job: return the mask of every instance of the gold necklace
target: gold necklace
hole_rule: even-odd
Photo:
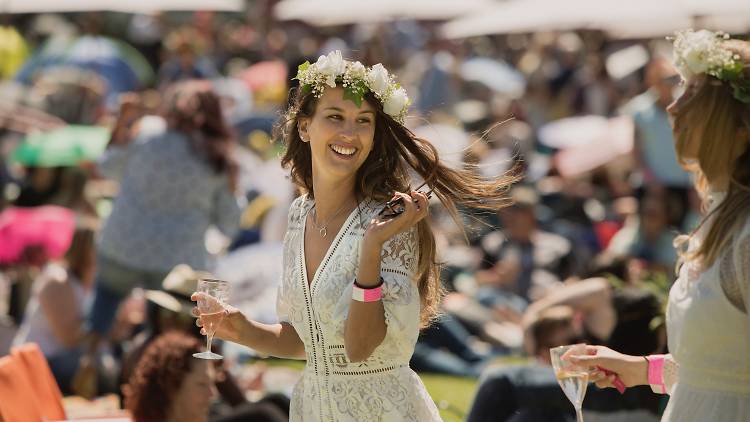
[[[325,238],[327,234],[327,227],[330,222],[344,210],[347,204],[344,203],[322,226],[319,226],[316,221],[317,219],[317,207],[313,206],[314,215],[312,219],[313,224],[318,230],[321,237]]]

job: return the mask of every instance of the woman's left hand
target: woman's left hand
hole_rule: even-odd
[[[392,218],[383,218],[379,216],[373,219],[365,233],[364,239],[366,244],[372,243],[381,245],[394,236],[404,231],[408,230],[428,215],[428,197],[424,193],[416,191],[412,191],[410,195],[405,193],[396,192],[393,199],[402,198],[404,205],[404,212]]]

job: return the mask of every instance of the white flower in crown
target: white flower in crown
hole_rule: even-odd
[[[409,99],[406,92],[403,88],[398,88],[392,92],[385,101],[383,105],[383,108],[386,113],[392,116],[399,115],[404,108],[408,106]]]
[[[364,65],[358,61],[351,63],[347,71],[348,75],[353,79],[364,79],[366,73],[366,69]]]
[[[722,46],[723,39],[728,39],[728,35],[705,30],[695,31],[691,30],[677,31],[674,41],[674,59],[676,67],[682,76],[687,79],[699,74],[705,73],[718,77],[723,68],[734,66],[733,53]]]
[[[385,112],[399,122],[403,124],[410,102],[405,90],[398,85],[382,64],[377,64],[372,67],[368,68],[358,61],[353,62],[344,60],[340,51],[337,50],[319,58],[313,65],[307,62],[299,66],[295,79],[299,79],[302,89],[319,98],[327,87],[335,88],[339,81],[344,91],[344,98],[354,101],[360,107],[367,91],[372,92],[381,103]]]
[[[319,73],[324,76],[326,84],[331,87],[336,87],[336,78],[344,74],[345,68],[345,63],[340,50],[332,51],[326,56],[320,56],[314,66]]]
[[[382,64],[378,63],[372,67],[367,76],[367,80],[369,88],[373,92],[379,97],[383,97],[387,92],[391,82],[388,72]]]

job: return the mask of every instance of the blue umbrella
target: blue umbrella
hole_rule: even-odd
[[[102,77],[108,84],[108,99],[115,97],[120,93],[130,91],[148,84],[154,77],[153,71],[144,57],[134,48],[126,43],[102,36],[84,36],[74,40],[53,39],[46,43],[36,55],[26,62],[16,76],[17,81],[30,84],[37,73],[52,67],[63,66],[76,67],[94,72]]]

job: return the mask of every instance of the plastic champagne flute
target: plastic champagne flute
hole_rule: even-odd
[[[229,297],[229,283],[223,280],[209,279],[200,279],[198,283],[197,290],[199,294],[198,305],[204,329],[206,333],[207,345],[206,351],[193,354],[194,357],[202,359],[215,360],[223,359],[224,357],[211,351],[211,346],[214,335],[221,323],[225,315],[225,309],[224,305]]]
[[[567,360],[563,360],[561,357],[567,353],[574,355],[581,355],[585,354],[585,344],[574,344],[561,346],[550,349],[551,362],[558,382],[566,396],[570,400],[574,407],[576,412],[577,422],[583,422],[582,405],[585,396],[588,383],[588,373],[586,369],[576,365]]]

